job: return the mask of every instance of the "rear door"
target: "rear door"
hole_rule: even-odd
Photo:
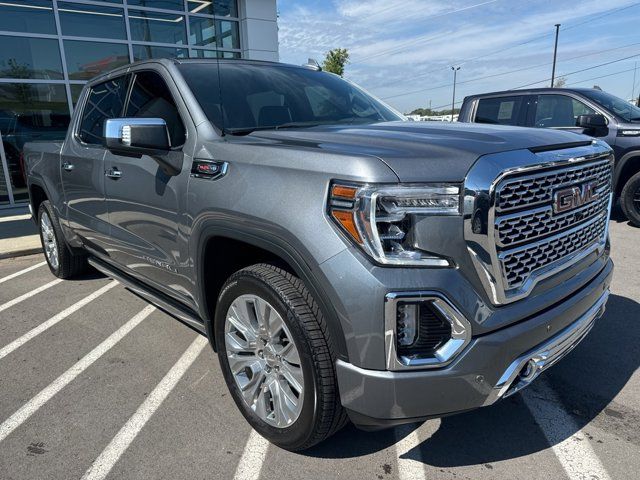
[[[103,146],[103,127],[106,119],[120,117],[124,107],[128,84],[128,76],[124,75],[92,86],[78,105],[83,110],[78,117],[64,146],[61,158],[61,175],[67,210],[67,217],[69,225],[83,240],[86,245],[101,252],[108,248],[109,225],[105,195],[104,157],[106,151]]]
[[[178,91],[169,76],[164,77],[159,71],[145,70],[134,72],[128,101],[122,117],[147,118],[163,118],[167,124],[172,150],[168,155],[179,157],[183,165],[182,171],[176,176],[170,176],[164,173],[157,162],[147,154],[137,157],[117,155],[107,151],[105,157],[106,193],[112,243],[110,251],[111,258],[128,273],[171,295],[181,298],[176,292],[187,293],[179,285],[180,270],[186,265],[186,245],[181,227],[181,212],[185,212],[187,185],[190,175],[192,158],[183,151],[187,136],[184,118],[189,118],[183,103],[179,108],[176,102]]]

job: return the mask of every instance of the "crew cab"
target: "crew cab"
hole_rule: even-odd
[[[551,128],[585,134],[603,140],[611,146],[614,152],[615,164],[613,183],[615,196],[620,199],[621,207],[632,225],[640,228],[640,107],[601,90],[588,88],[540,88],[538,89],[503,91],[469,96],[464,99],[458,121],[491,124],[514,125],[541,128]]]
[[[605,310],[613,268],[609,255],[608,220],[611,207],[612,150],[606,143],[569,132],[488,125],[415,123],[350,82],[314,67],[243,60],[163,59],[136,63],[95,78],[83,88],[64,142],[32,142],[24,149],[31,206],[51,272],[68,279],[92,265],[209,338],[236,406],[255,430],[282,448],[301,451],[327,438],[350,420],[361,428],[373,429],[485,407],[521,390],[578,344]]]

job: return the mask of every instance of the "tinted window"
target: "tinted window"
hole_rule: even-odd
[[[238,17],[238,12],[236,0],[216,0],[215,2],[198,0],[188,0],[188,7],[191,12],[195,13],[208,14],[220,16],[225,16]]]
[[[131,93],[125,116],[128,117],[151,118],[161,118],[165,120],[168,129],[172,148],[184,144],[185,138],[185,129],[180,117],[178,109],[166,84],[160,75],[154,72],[141,72],[136,75],[134,84]]]
[[[65,40],[64,45],[66,60],[70,80],[88,80],[100,74],[122,65],[129,63],[129,57],[127,45],[122,44],[118,44],[98,42],[90,42]]]
[[[475,118],[476,123],[498,124],[509,125],[522,125],[520,118],[521,109],[523,108],[524,97],[520,96],[511,96],[507,97],[487,98],[479,100]]]
[[[628,122],[640,121],[640,108],[622,99],[608,93],[593,89],[595,90],[582,91],[583,94],[600,105],[608,111],[617,115]]]
[[[61,58],[58,41],[53,39],[48,39],[6,36],[0,36],[0,71],[0,77],[11,78],[58,79],[63,79]]]
[[[239,64],[226,62],[220,64],[222,103],[218,97],[217,72],[215,63],[185,64],[180,66],[187,82],[210,120],[219,127],[228,130],[254,128],[270,128],[292,122],[301,122],[306,124],[369,123],[384,121],[403,120],[400,115],[353,84],[333,75],[304,68],[264,65]]]
[[[132,40],[137,41],[182,44],[186,44],[186,36],[185,17],[181,15],[134,10],[129,10],[129,20]]]
[[[121,77],[97,85],[91,88],[82,116],[79,132],[79,136],[83,142],[90,144],[101,145],[103,142],[103,133],[104,123],[108,119],[121,117],[125,99],[127,86],[127,77]]]
[[[138,5],[136,6],[151,7],[164,9],[179,10],[184,10],[184,5],[183,0],[128,0],[128,6]],[[209,3],[211,2],[206,2],[200,1],[200,3]]]
[[[56,29],[51,0],[13,0],[10,2],[0,2],[0,30],[22,32],[34,33],[57,34]]]
[[[535,127],[575,127],[578,115],[597,113],[595,111],[583,103],[571,97],[564,95],[539,95],[537,103],[535,122]]]
[[[163,47],[144,45],[133,45],[133,53],[134,61],[143,60],[154,58],[188,58],[188,49],[169,47]]]
[[[63,2],[58,2],[58,8],[62,32],[63,35],[73,36],[107,38],[126,39],[126,33],[124,21],[124,13],[122,8],[103,7]]]

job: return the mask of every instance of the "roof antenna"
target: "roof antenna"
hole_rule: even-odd
[[[307,63],[303,65],[304,67],[312,69],[316,71],[322,71],[322,69],[318,62],[314,59],[309,57]]]

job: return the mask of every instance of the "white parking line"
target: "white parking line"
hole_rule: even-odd
[[[420,450],[419,450],[421,442],[418,432],[419,428],[414,428],[410,425],[403,425],[395,428],[396,443],[395,447],[397,456],[398,474],[400,480],[422,480],[426,479],[425,470]],[[418,449],[418,460],[401,458],[401,456],[416,448]]]
[[[41,407],[62,389],[77,377],[121,340],[125,336],[153,312],[156,308],[150,305],[136,315],[70,368],[40,392],[0,425],[0,442],[4,440],[9,434],[23,423]]]
[[[2,278],[0,278],[0,284],[32,271],[45,265],[46,265],[46,261],[44,261],[39,263],[12,274]]]
[[[129,419],[85,473],[81,480],[100,480],[105,478],[147,422],[174,388],[187,370],[192,365],[207,343],[207,338],[199,335],[180,358]]]
[[[99,297],[111,289],[118,285],[118,281],[113,281],[61,312],[31,330],[4,347],[0,348],[0,360],[35,337],[66,318],[77,311],[81,308]]]
[[[62,279],[56,279],[40,287],[35,289],[1,305],[0,306],[0,312],[1,312],[25,300],[54,286],[63,281]]]
[[[587,438],[578,427],[572,417],[565,411],[559,398],[550,386],[544,380],[540,379],[522,393],[522,397],[537,422],[566,473],[571,480],[597,479],[602,480],[609,480],[610,477],[592,448]]]
[[[251,431],[235,473],[234,480],[258,480],[260,476],[261,470],[265,460],[269,443],[266,439],[259,435],[255,430]]]

